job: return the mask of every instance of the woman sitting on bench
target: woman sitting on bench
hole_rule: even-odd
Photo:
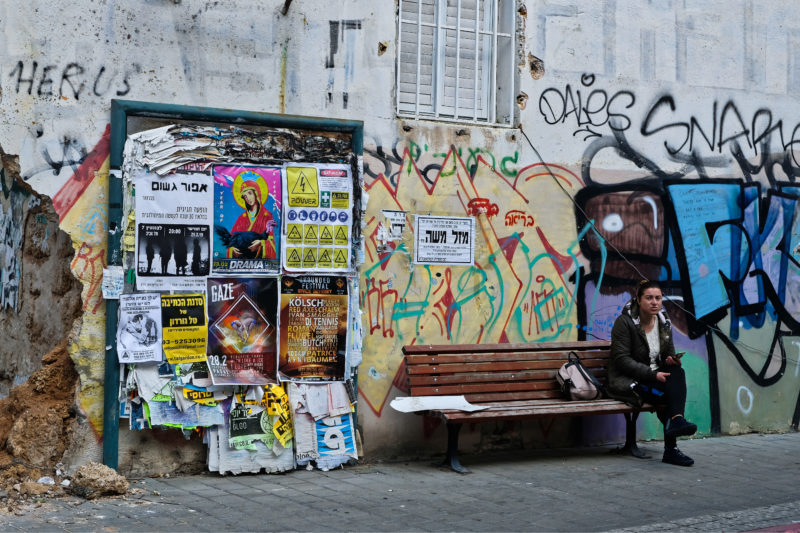
[[[680,362],[681,354],[675,353],[670,322],[662,308],[662,292],[658,282],[645,280],[639,283],[636,296],[625,305],[612,330],[611,353],[608,371],[608,392],[611,397],[638,407],[645,402],[658,406],[657,415],[664,426],[664,440],[665,448],[662,462],[675,465],[691,466],[695,461],[677,449],[677,437],[693,435],[697,429],[696,425],[689,422],[683,416],[686,398],[686,386],[685,375]]]

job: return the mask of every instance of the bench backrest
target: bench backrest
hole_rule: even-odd
[[[407,381],[410,396],[463,395],[472,403],[514,400],[560,398],[561,394],[554,375],[567,359],[569,352],[574,351],[579,355],[584,365],[604,384],[606,380],[606,368],[610,354],[610,341],[568,341],[558,342],[476,345],[410,345],[404,347]]]

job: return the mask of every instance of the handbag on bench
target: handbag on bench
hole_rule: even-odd
[[[593,400],[601,398],[605,392],[603,386],[597,379],[582,363],[579,356],[573,351],[568,354],[568,362],[561,366],[556,375],[557,380],[565,397],[571,400]]]

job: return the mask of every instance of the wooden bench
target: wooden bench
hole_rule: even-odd
[[[606,368],[610,355],[610,340],[479,345],[408,345],[403,348],[409,396],[464,395],[469,402],[488,408],[480,411],[442,410],[421,411],[416,414],[437,416],[447,423],[448,441],[446,458],[443,464],[458,472],[470,472],[460,464],[458,457],[458,435],[463,423],[510,420],[543,417],[567,417],[621,413],[626,419],[626,441],[620,451],[639,457],[647,457],[636,445],[636,420],[641,411],[653,411],[655,407],[645,404],[640,411],[623,402],[610,399],[601,399],[589,401],[572,401],[564,399],[555,378],[556,372],[567,359],[569,352],[577,352],[586,367],[605,385],[606,381]]]

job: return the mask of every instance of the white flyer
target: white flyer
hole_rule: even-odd
[[[475,238],[475,219],[471,217],[455,217],[414,215],[414,236],[415,241],[414,254],[414,264],[455,265],[470,266],[474,264]]]
[[[172,174],[162,177],[150,172],[143,171],[134,176],[136,195],[136,290],[154,291],[175,290],[204,291],[210,264],[210,231],[212,219],[213,185],[211,176],[203,174]]]
[[[117,333],[117,350],[119,362],[125,363],[158,362],[162,360],[161,302],[159,293],[134,293],[120,295],[119,317]]]

